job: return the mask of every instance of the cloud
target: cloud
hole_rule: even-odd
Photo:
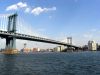
[[[7,7],[6,6],[6,11],[15,10],[19,10],[17,9],[25,8],[23,9],[25,13],[30,13],[36,16],[37,15],[41,15],[39,14],[47,12],[51,11],[55,11],[56,9],[56,7],[47,8],[45,7],[46,8],[39,7],[41,6],[33,8],[29,6],[26,2],[18,2],[18,3],[11,5]]]
[[[10,5],[12,6],[8,6],[6,9],[7,11],[12,10],[17,10],[18,9],[17,5]]]
[[[27,7],[25,10],[26,13],[28,13],[32,10],[31,9]]]
[[[7,11],[12,10],[18,10],[19,8],[23,8],[27,7],[27,3],[21,2],[19,2],[16,4],[11,5],[6,8]]]
[[[16,4],[18,5],[17,6],[20,8],[22,8],[27,7],[27,3],[20,2]]]
[[[37,7],[35,8],[31,11],[32,14],[37,15],[38,15],[44,12],[52,11],[56,10],[56,7],[48,8]]]

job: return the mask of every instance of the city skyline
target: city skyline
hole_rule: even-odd
[[[99,38],[100,31],[99,30],[100,24],[99,20],[100,14],[99,16],[100,10],[99,11],[100,6],[99,4],[100,2],[100,1],[96,0],[62,0],[57,1],[51,0],[52,1],[46,0],[35,0],[31,1],[27,0],[12,0],[14,1],[8,0],[10,1],[5,0],[1,0],[0,3],[0,13],[3,14],[3,13],[6,14],[13,13],[17,12],[22,18],[25,22],[25,24],[29,24],[25,27],[27,28],[29,26],[33,30],[29,32],[32,34],[34,34],[36,35],[45,37],[50,38],[57,39],[55,40],[60,40],[60,41],[70,36],[73,38],[73,44],[78,45],[82,45],[87,44],[88,40],[95,40],[95,41],[100,43]],[[30,44],[29,45],[33,42],[26,41],[22,41],[21,44],[24,45],[22,44],[26,42]],[[40,45],[43,43],[36,43],[34,44]],[[19,39],[18,41],[20,42]],[[45,43],[44,45],[46,45]],[[49,47],[49,44],[48,45]]]

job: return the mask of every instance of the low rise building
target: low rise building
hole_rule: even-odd
[[[56,52],[60,52],[64,50],[66,48],[63,46],[58,46],[54,48],[55,53]]]
[[[29,48],[23,48],[23,52],[27,53],[31,52],[31,49]]]
[[[33,47],[32,52],[39,52],[40,50],[40,48],[34,48]]]
[[[55,47],[53,51],[56,52],[60,52],[60,47],[58,46],[56,47]]]

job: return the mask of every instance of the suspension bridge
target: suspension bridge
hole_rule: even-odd
[[[16,13],[11,15],[10,14],[6,15],[5,14],[1,15],[0,16],[3,16],[3,21],[1,18],[0,21],[1,25],[0,26],[0,36],[1,38],[5,38],[6,40],[6,46],[4,52],[6,54],[12,54],[17,53],[16,44],[16,39],[28,40],[33,41],[42,42],[55,44],[62,45],[69,47],[72,47],[76,49],[80,48],[74,45],[71,45],[64,42],[54,40],[41,37],[29,35],[20,33],[21,32],[17,32],[20,30],[16,30],[20,28],[18,28],[19,26],[17,24],[17,17],[18,15]]]

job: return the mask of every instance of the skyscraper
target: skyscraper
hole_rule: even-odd
[[[97,50],[97,43],[96,45],[95,41],[88,41],[88,49],[93,51]]]

